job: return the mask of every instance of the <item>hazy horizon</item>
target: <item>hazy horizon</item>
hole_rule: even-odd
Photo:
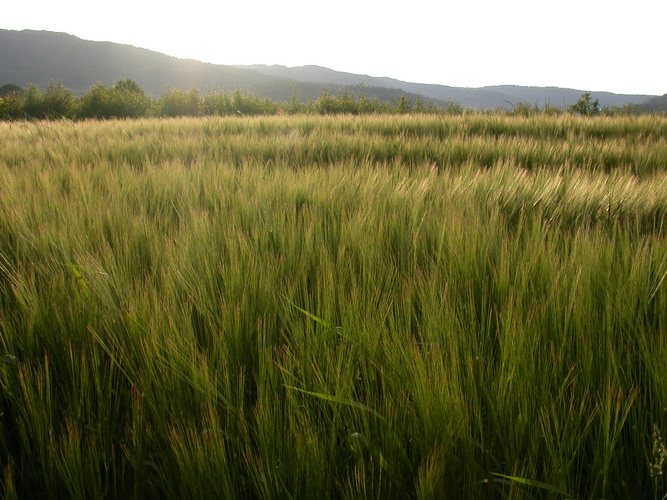
[[[463,87],[506,85],[571,88],[629,94],[664,95],[667,91],[667,71],[661,63],[663,44],[660,12],[664,9],[655,0],[638,0],[630,10],[619,2],[590,1],[585,6],[571,0],[547,6],[521,0],[501,4],[479,0],[460,3],[410,2],[409,9],[397,2],[369,2],[359,5],[349,0],[326,6],[295,0],[278,4],[259,1],[223,7],[196,0],[176,9],[152,2],[139,3],[120,0],[108,11],[93,13],[87,3],[76,0],[53,3],[38,0],[28,5],[9,4],[3,11],[3,28],[17,30],[26,29],[65,32],[83,39],[127,44],[179,57],[226,65],[277,64],[289,67],[315,65],[346,72],[393,78],[405,81]]]

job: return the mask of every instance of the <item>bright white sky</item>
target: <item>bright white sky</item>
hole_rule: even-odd
[[[189,0],[185,2],[126,0],[99,1],[91,0],[32,0],[4,2],[0,16],[0,29],[37,29],[66,32],[84,39],[126,43],[176,56],[223,64],[281,64],[289,66],[315,64],[342,71],[397,78],[408,81],[470,87],[503,84],[570,87],[585,90],[608,90],[616,93],[667,94],[666,34],[667,4],[666,0],[549,0],[468,0],[446,1],[343,0],[324,2],[316,0],[241,0],[236,2]]]

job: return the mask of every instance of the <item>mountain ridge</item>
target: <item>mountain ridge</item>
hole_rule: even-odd
[[[291,67],[279,65],[220,65],[189,59],[182,59],[132,45],[84,40],[70,34],[47,31],[24,30],[20,31],[0,29],[0,84],[12,83],[24,86],[34,83],[43,86],[53,80],[59,81],[77,93],[82,93],[98,82],[110,85],[121,79],[133,79],[151,95],[157,96],[169,88],[196,88],[203,92],[214,90],[245,90],[279,101],[288,102],[294,94],[308,100],[317,98],[321,92],[340,93],[362,93],[385,102],[393,102],[400,98],[421,99],[427,104],[442,106],[450,102],[471,108],[484,109],[510,109],[520,102],[541,107],[548,104],[558,107],[566,107],[574,104],[581,94],[582,90],[553,87],[529,87],[514,85],[503,85],[474,88],[400,81],[390,77],[376,77],[338,71],[318,65]],[[639,105],[660,96],[620,94],[608,92],[592,92],[592,97],[599,100],[601,106]]]
[[[218,90],[230,91],[245,90],[279,101],[288,101],[296,90],[303,99],[316,99],[322,91],[338,93],[348,90],[339,85],[327,85],[302,83],[282,78],[268,76],[252,70],[202,62],[191,59],[181,59],[154,51],[123,44],[83,40],[66,33],[26,30],[20,31],[0,30],[0,84],[13,83],[23,86],[34,84],[45,86],[49,81],[58,80],[76,93],[83,93],[94,84],[100,82],[110,86],[118,80],[132,79],[142,86],[149,95],[157,96],[170,88],[196,88],[203,92]],[[400,90],[384,89],[368,89],[368,95],[384,101],[393,101],[403,96],[415,98]],[[435,105],[442,104],[429,99]]]
[[[356,85],[389,86],[442,101],[459,103],[471,107],[494,108],[510,108],[521,102],[542,107],[549,105],[563,108],[575,104],[584,90],[548,86],[544,87],[512,85],[499,85],[479,87],[456,87],[444,85],[401,81],[390,77],[376,77],[336,71],[321,66],[311,65],[292,67],[277,65],[257,65],[239,65],[235,67],[252,69],[268,75],[289,78],[299,81],[318,81],[332,84],[345,82],[346,85]],[[640,104],[656,96],[637,94],[619,94],[603,91],[591,91],[592,98],[599,100],[601,106],[622,106],[626,104]]]

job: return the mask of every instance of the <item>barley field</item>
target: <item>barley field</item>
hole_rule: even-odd
[[[290,116],[0,123],[0,485],[3,498],[434,498],[665,498],[667,482],[667,117],[506,116],[469,114],[461,116]]]

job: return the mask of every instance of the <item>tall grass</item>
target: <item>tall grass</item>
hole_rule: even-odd
[[[299,117],[191,119],[92,123],[45,122],[0,124],[0,474],[4,497],[142,498],[503,497],[660,498],[666,493],[658,437],[667,433],[667,288],[667,173],[667,121],[656,118],[586,119],[567,117]]]

